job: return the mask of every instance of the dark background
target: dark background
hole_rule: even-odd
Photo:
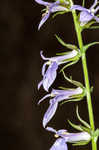
[[[49,57],[54,56],[56,52],[60,52],[66,49],[60,45],[55,38],[54,34],[56,34],[63,38],[67,43],[77,43],[73,25],[72,20],[71,14],[64,14],[66,15],[56,17],[54,20],[50,17],[50,19],[43,26],[39,32],[37,29],[41,16],[41,11],[44,7],[40,6],[33,1],[29,0],[1,0],[0,3],[0,80],[0,87],[1,85],[0,92],[0,148],[3,150],[48,150],[54,141],[55,140],[53,135],[45,131],[42,127],[42,119],[45,112],[48,106],[48,100],[41,104],[43,105],[37,106],[38,100],[46,94],[41,87],[39,93],[36,86],[41,79],[41,69],[43,62],[40,57],[40,50],[44,50],[44,55]],[[79,110],[81,117],[88,121],[88,115],[87,108],[85,100],[77,103],[68,103],[61,106],[57,111],[56,115],[48,125],[52,126],[57,129],[64,128],[68,129],[70,132],[74,131],[67,122],[68,118],[75,123],[79,122],[76,117],[75,108],[76,104],[79,104]],[[92,94],[94,111],[95,123],[97,129],[99,126],[99,121],[98,117],[99,109],[99,92],[98,88],[99,84],[99,46],[97,45],[90,48],[87,53],[88,68],[89,72],[90,80],[91,85],[94,86],[93,92]],[[82,71],[81,62],[67,69],[67,75],[72,75],[74,79],[83,82],[83,75]],[[92,30],[85,31],[83,35],[84,43],[95,41],[93,40],[99,41],[99,30],[97,29],[96,31]],[[62,75],[58,73],[58,77],[52,87],[56,87],[62,84],[67,87],[68,85],[63,79]],[[69,143],[69,149],[72,150],[78,149],[83,150],[91,145],[82,148],[74,147],[72,148]],[[87,1],[86,5],[89,6],[89,1]]]

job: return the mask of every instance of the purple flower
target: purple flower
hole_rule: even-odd
[[[46,6],[46,11],[42,16],[42,18],[39,25],[38,29],[42,28],[41,27],[46,21],[49,17],[51,13],[53,13],[59,11],[65,11],[68,9],[66,7],[62,6],[62,5],[59,0],[55,2],[52,3],[46,2],[42,0],[35,0],[37,3],[42,5]],[[70,2],[66,1],[68,2],[64,1],[64,4],[68,4]]]
[[[96,22],[99,22],[99,17],[95,16],[95,14],[99,10],[99,6],[96,7],[96,5],[97,5],[98,1],[96,0],[94,2],[93,5],[88,9],[81,6],[80,5],[74,5],[70,8],[74,10],[78,10],[82,12],[80,13],[80,21],[82,25],[86,24],[87,22],[91,21],[92,19],[95,19],[96,20]],[[96,8],[95,7],[96,7]]]
[[[47,60],[46,61],[44,64],[42,68],[42,73],[43,79],[38,85],[38,90],[41,86],[42,85],[44,86],[42,87],[46,90],[44,91],[48,91],[49,88],[53,83],[56,78],[58,66],[61,64],[66,63],[70,61],[69,59],[73,58],[73,57],[77,56],[78,52],[76,50],[72,50],[74,51],[69,52],[65,55],[59,56],[48,58],[44,57],[41,50],[40,54],[43,60]],[[47,71],[46,68],[47,64],[48,66]]]
[[[48,94],[41,99],[38,103],[39,104],[40,103],[45,99],[51,96],[52,97],[54,98],[50,99],[49,104],[50,104],[47,110],[44,115],[43,120],[43,125],[44,129],[45,127],[50,120],[51,120],[55,113],[57,109],[58,105],[58,103],[64,100],[71,99],[72,99],[74,95],[75,98],[77,94],[77,96],[83,93],[83,89],[80,87],[79,87],[75,89],[61,90],[57,90],[53,89],[51,93],[52,94]]]
[[[91,138],[90,134],[86,132],[72,133],[68,133],[67,130],[63,129],[57,131],[54,129],[50,127],[45,128],[49,131],[53,132],[54,134],[55,132],[55,137],[58,138],[55,142],[50,149],[51,150],[68,150],[67,143],[68,142],[73,143],[81,141],[89,141]]]

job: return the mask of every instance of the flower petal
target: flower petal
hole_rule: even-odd
[[[94,16],[90,13],[86,11],[82,11],[80,14],[80,22],[85,23],[86,23],[93,19]]]
[[[46,91],[48,91],[49,87],[51,86],[54,81],[56,77],[56,72],[58,68],[58,66],[56,62],[53,62],[48,68],[43,78],[43,86]]]
[[[45,129],[54,133],[57,133],[57,131],[51,127],[48,127]]]
[[[64,138],[64,134],[65,136],[67,134],[67,130],[63,129],[59,129],[61,130],[58,130],[56,134],[59,135],[59,136]],[[67,136],[67,140],[65,137],[65,141],[67,141],[68,137]]]
[[[54,99],[51,99],[50,101],[50,105],[47,110],[45,114],[44,113],[43,121],[43,125],[44,129],[45,127],[50,120],[51,120],[55,113],[57,109],[58,105],[57,101],[56,103]]]
[[[98,1],[99,0],[95,0],[93,4],[90,8],[91,9],[92,9],[97,5]]]
[[[97,20],[95,21],[99,23],[99,17],[95,16],[94,15],[94,19]]]
[[[42,99],[39,100],[38,104],[39,104],[44,100],[49,97],[50,97],[50,94],[45,95]]]
[[[79,5],[74,5],[69,9],[74,10],[78,10],[83,11],[87,11],[89,10]]]
[[[67,143],[64,142],[66,141],[62,138],[58,138],[55,142],[50,149],[51,150],[68,150]]]
[[[37,3],[45,6],[49,5],[51,3],[46,2],[42,0],[35,0]]]
[[[67,142],[75,142],[82,141],[86,141],[90,140],[91,137],[89,133],[85,132],[81,132],[79,133],[70,133],[67,135],[65,136],[68,136]]]
[[[56,134],[57,134],[57,135],[62,137],[63,134],[67,132],[67,130],[63,129],[61,129],[57,131],[51,127],[47,127],[46,130],[50,131]]]
[[[45,14],[44,17],[43,16],[39,24],[38,29],[38,31],[41,27],[46,21],[49,17],[50,16],[50,12],[49,12]]]
[[[74,94],[76,89],[72,89],[62,90],[53,89],[51,93],[53,95],[59,96],[60,95],[71,95],[73,93]]]
[[[51,12],[53,13],[59,11],[67,11],[67,8],[66,8],[62,6],[56,5],[57,6],[52,7]]]
[[[42,71],[42,76],[44,76],[46,68],[47,62],[43,64]]]
[[[43,60],[50,60],[50,58],[48,58],[43,55],[43,51],[40,51],[40,55]]]
[[[77,56],[78,52],[75,50],[72,51],[67,53],[66,55],[58,56],[50,58],[51,61],[55,61],[59,64],[62,64],[68,62],[69,60],[70,59],[76,56]]]
[[[43,81],[40,81],[38,85],[38,91],[43,83]]]
[[[59,95],[55,97],[57,102],[60,102],[64,100],[69,99],[69,95],[64,95],[66,94],[62,95]]]
[[[51,93],[51,95],[56,95],[55,99],[56,99],[57,102],[60,102],[64,100],[69,99],[74,95],[82,94],[83,93],[83,89],[79,87],[75,89],[61,90],[57,90],[53,89]]]
[[[99,10],[99,6],[97,6],[94,12],[95,13]]]

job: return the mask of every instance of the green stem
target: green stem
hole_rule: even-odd
[[[88,74],[87,63],[86,59],[86,55],[83,49],[83,42],[81,32],[80,26],[79,25],[77,16],[75,10],[73,10],[72,13],[75,27],[77,38],[80,50],[82,54],[82,62],[84,77],[86,90],[87,92],[86,91],[87,103],[88,107],[89,119],[91,128],[93,132],[95,131],[94,122],[93,110],[92,105],[91,98],[90,87]],[[97,150],[97,145],[95,140],[93,136],[92,141],[92,150]]]

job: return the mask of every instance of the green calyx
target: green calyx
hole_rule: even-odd
[[[79,125],[73,124],[72,122],[68,120],[69,124],[74,128],[77,130],[82,131],[89,132],[87,133],[91,134],[91,128],[89,124],[80,117],[78,110],[78,105],[76,108],[76,113],[78,120],[82,123]]]
[[[84,145],[88,144],[91,140],[92,139],[91,132],[91,128],[89,124],[84,120],[80,117],[78,110],[78,105],[76,108],[76,113],[77,117],[81,124],[78,125],[73,123],[69,120],[68,121],[71,126],[75,129],[82,132],[86,132],[90,135],[90,139],[88,141],[84,141],[74,142],[73,145],[76,146]]]
[[[55,36],[60,44],[65,47],[71,50],[72,50],[72,51],[60,53],[57,53],[57,55],[65,55],[73,51],[73,50],[77,51],[77,55],[71,58],[67,59],[66,58],[66,62],[70,62],[64,66],[60,71],[61,72],[68,67],[72,65],[77,63],[79,60],[81,56],[81,53],[77,46],[72,44],[68,44],[64,42],[61,38],[56,35]],[[65,60],[64,59],[64,61],[65,61]]]
[[[69,82],[74,85],[80,89],[80,91],[82,91],[81,93],[78,94],[76,94],[69,97],[68,101],[65,101],[60,104],[63,104],[68,102],[76,102],[82,100],[83,98],[86,95],[86,90],[85,87],[80,82],[72,80],[72,77],[69,78],[65,75],[64,71],[62,71],[64,78]],[[61,89],[68,90],[68,88],[63,88],[63,87],[60,87]],[[70,89],[70,88],[69,88]],[[71,89],[72,89],[72,88]]]
[[[85,145],[88,144],[92,139],[96,140],[94,141],[97,142],[99,135],[99,129],[97,129],[94,131],[93,132],[89,124],[84,120],[80,117],[78,110],[78,105],[76,108],[76,113],[78,120],[82,123],[78,125],[73,123],[69,120],[68,121],[68,122],[73,128],[82,132],[86,132],[90,134],[91,137],[90,140],[86,141],[82,141],[74,143],[72,144],[75,146]]]
[[[56,35],[55,36],[56,38],[60,44],[69,49],[74,50],[74,49],[79,51],[79,49],[77,48],[78,47],[72,44],[68,44],[64,42],[61,38]]]
[[[78,87],[82,87],[80,88],[85,89],[82,83],[79,82],[72,79],[72,77],[71,75],[69,79],[65,74],[64,71],[62,71],[64,78],[69,82],[74,85]]]

